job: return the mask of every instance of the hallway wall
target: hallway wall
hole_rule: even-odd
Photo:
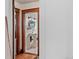
[[[44,1],[46,0],[42,1],[42,0],[40,1],[41,11],[41,17],[40,15],[41,19],[40,21],[41,29],[40,27],[41,31],[41,35],[40,33],[41,37],[41,42],[40,47],[41,45],[41,49],[40,52],[41,50],[40,57],[41,55],[40,59],[73,59],[73,0],[48,0]]]

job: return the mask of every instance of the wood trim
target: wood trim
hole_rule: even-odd
[[[24,25],[24,21],[25,13],[34,12],[38,12],[38,57],[39,55],[39,8],[34,8],[30,9],[22,10],[22,44],[23,54],[25,51],[25,34]]]
[[[24,25],[24,19],[25,15],[23,13],[22,15],[22,51],[25,52],[25,36]]]
[[[40,18],[39,11],[38,9],[38,55],[39,57],[39,52],[40,48],[39,43],[40,45],[40,34],[39,36],[40,32],[40,20],[39,16]]]
[[[20,9],[16,8],[15,7],[15,12],[18,13],[20,12]]]
[[[16,8],[15,9],[16,17],[15,15],[16,19],[16,29],[17,29],[15,34],[16,38],[16,51],[18,55],[20,52],[20,9]]]
[[[39,12],[39,8],[31,8],[33,9],[28,9],[22,10],[22,12],[23,14],[31,12]]]
[[[12,45],[13,43],[13,49],[12,56],[13,58],[11,59],[15,59],[14,56],[15,58],[14,53],[14,0],[12,0],[12,26],[13,30],[12,31],[13,35],[12,33],[13,38],[12,42],[13,41]]]

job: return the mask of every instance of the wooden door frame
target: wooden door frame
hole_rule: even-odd
[[[24,21],[25,13],[34,12],[38,12],[38,57],[39,55],[39,8],[30,8],[32,9],[28,9],[22,10],[22,44],[23,54],[25,51],[25,36],[24,25]]]
[[[15,59],[14,50],[14,8],[15,10],[14,0],[12,0],[12,37],[13,35],[12,39],[13,43],[12,42],[13,46],[12,44],[13,49],[12,54],[12,59]]]
[[[20,52],[20,9],[16,8],[15,9],[16,16],[14,16],[18,19],[16,19],[17,27],[16,26],[17,30],[15,34],[16,38],[16,44],[17,42],[16,46],[17,44],[16,49],[16,53],[19,54]]]

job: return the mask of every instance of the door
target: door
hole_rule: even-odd
[[[22,48],[24,53],[27,53],[39,55],[39,8],[32,8],[34,9],[30,9],[22,10]]]

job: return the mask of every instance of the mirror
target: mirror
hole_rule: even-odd
[[[13,47],[14,52],[13,57],[14,55],[14,59],[39,59],[39,0],[14,0],[14,49]]]

